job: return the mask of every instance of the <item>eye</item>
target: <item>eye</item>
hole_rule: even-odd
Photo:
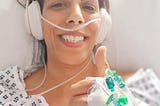
[[[94,6],[90,4],[85,4],[81,7],[88,12],[93,13],[97,11],[97,8]]]
[[[60,9],[66,7],[66,3],[61,1],[59,2],[55,2],[50,6],[55,9]]]

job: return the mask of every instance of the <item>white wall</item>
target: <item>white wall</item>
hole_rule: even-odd
[[[26,32],[25,28],[24,13],[24,8],[17,3],[16,0],[0,0],[0,69],[6,68],[6,67],[14,65],[23,66],[30,65],[32,61],[32,51],[33,53],[32,46],[33,46],[32,42],[33,38],[29,35]]]
[[[111,10],[113,22],[113,28],[111,33],[111,37],[107,45],[108,45],[108,58],[110,63],[112,67],[117,69],[119,70],[130,71],[134,71],[140,68],[151,68],[155,70],[160,76],[160,23],[160,0],[110,0],[111,4]]]

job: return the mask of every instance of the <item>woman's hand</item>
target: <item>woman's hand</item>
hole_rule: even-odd
[[[104,77],[105,75],[105,71],[107,68],[111,68],[110,67],[107,61],[106,56],[106,47],[104,46],[100,46],[97,50],[95,56],[95,64],[97,68],[96,72],[95,70],[94,72],[94,76],[95,74],[98,78],[98,76],[101,77],[99,76]]]
[[[87,99],[88,95],[87,97],[89,90],[89,88],[92,86],[93,82],[89,80],[85,80],[87,79],[83,80],[82,80],[72,85],[70,91],[71,89],[70,93],[71,91],[71,99],[69,105],[70,106],[88,106]]]
[[[93,81],[85,79],[86,80],[82,80],[72,85],[70,91],[71,89],[70,93],[71,91],[71,99],[69,105],[70,106],[88,106],[87,99],[88,97],[88,93],[93,83]],[[109,67],[107,62],[106,59],[106,48],[103,46],[102,46],[98,48],[96,53],[95,56],[95,64],[97,68],[96,72],[95,70],[93,70],[94,72],[94,76],[101,77],[105,75],[105,70],[108,66]]]

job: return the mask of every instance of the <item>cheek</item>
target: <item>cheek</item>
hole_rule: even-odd
[[[99,25],[100,27],[99,22],[95,22],[94,24],[93,22],[91,29],[96,32],[100,31],[99,30]]]
[[[54,31],[55,29],[50,25],[44,22],[42,24],[43,28],[42,26],[43,30],[43,37],[47,45],[51,45],[53,41],[54,42],[55,41],[55,37],[54,34],[55,36]]]
[[[89,26],[90,31],[92,36],[94,36],[96,38],[98,34],[99,30],[99,24],[100,23],[97,22],[93,23],[90,25]]]
[[[42,20],[42,25],[43,35],[44,37],[49,34],[50,26],[49,24],[43,21]]]
[[[100,24],[100,21],[96,21],[90,24],[89,25],[90,29],[94,32],[98,32]],[[98,16],[97,14],[92,16],[87,17],[88,19],[86,20],[90,20],[90,21],[94,19],[99,18],[99,14]]]

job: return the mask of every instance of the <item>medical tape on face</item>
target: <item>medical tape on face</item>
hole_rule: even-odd
[[[66,31],[76,31],[81,29],[87,26],[92,23],[97,22],[95,21],[100,21],[100,18],[96,18],[89,21],[83,24],[82,24],[79,26],[75,28],[68,28],[62,27],[53,23],[42,16],[41,15],[41,19],[54,27],[55,27],[61,30]]]

